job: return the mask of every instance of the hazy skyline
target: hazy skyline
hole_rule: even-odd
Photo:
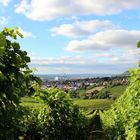
[[[136,0],[117,0],[119,1],[111,0],[64,0],[19,0],[0,0],[0,28],[7,27],[12,27],[16,26],[19,27],[24,36],[24,39],[17,39],[21,44],[21,48],[27,52],[31,59],[30,67],[39,70],[35,73],[48,74],[52,73],[54,74],[75,73],[108,74],[121,73],[127,70],[136,66],[139,58],[139,51],[136,47],[137,42],[140,40],[140,1]]]

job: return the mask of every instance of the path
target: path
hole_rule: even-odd
[[[91,127],[90,125],[89,136],[87,140],[107,140],[105,137],[104,130],[103,132],[102,125],[100,119],[100,117],[98,113],[97,114],[93,120]]]

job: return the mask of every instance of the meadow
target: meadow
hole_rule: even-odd
[[[86,110],[105,110],[109,109],[114,102],[115,101],[111,98],[112,99],[73,99],[74,104],[78,105],[81,109]],[[122,95],[125,90],[127,86],[125,85],[121,85],[117,86],[105,88],[102,87],[101,89],[99,86],[100,92],[103,92],[107,90],[108,91],[111,93],[112,97],[116,97],[117,98],[121,95]],[[21,100],[21,104],[27,106],[32,107],[30,108],[41,107],[43,104],[41,102],[36,99],[32,97],[26,96],[27,97],[22,97]],[[96,88],[93,88],[89,90],[87,90],[89,91],[87,92],[92,91],[96,89],[97,91],[98,87],[94,87]],[[85,92],[86,92],[86,91],[82,91]]]
[[[74,104],[78,105],[81,109],[88,110],[99,110],[97,109],[104,110],[109,109],[111,105],[114,101],[110,99],[75,99],[73,100]],[[41,107],[43,104],[42,103],[31,97],[22,97],[21,100],[21,104],[27,106],[32,107],[30,108]]]
[[[110,92],[113,97],[117,98],[124,93],[125,89],[126,89],[127,85],[117,85],[119,86],[110,87],[102,89],[102,93],[103,91],[107,91]]]

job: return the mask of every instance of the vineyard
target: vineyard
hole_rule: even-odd
[[[41,80],[33,75],[32,70],[27,66],[31,59],[27,56],[27,52],[21,50],[19,43],[15,41],[18,36],[23,37],[18,30],[18,28],[13,29],[5,28],[0,32],[0,121],[0,140],[18,140],[16,139],[24,140],[87,140],[85,139],[92,140],[108,140],[139,140],[140,138],[140,71],[139,67],[135,68],[130,71],[131,75],[128,87],[121,87],[121,86],[109,89],[114,95],[119,97],[116,100],[110,99],[71,99],[70,95],[61,89],[55,88],[51,88],[45,89],[41,88]],[[119,94],[115,95],[117,90]],[[124,94],[121,92],[125,90]],[[102,87],[100,90],[104,90]],[[139,48],[139,42],[138,45]]]

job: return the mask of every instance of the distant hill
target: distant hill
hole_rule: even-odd
[[[130,76],[130,75],[129,71],[125,71],[123,74],[123,75]]]
[[[123,72],[123,73],[118,75],[118,76],[125,77],[129,77],[130,75],[129,71],[127,71]]]

